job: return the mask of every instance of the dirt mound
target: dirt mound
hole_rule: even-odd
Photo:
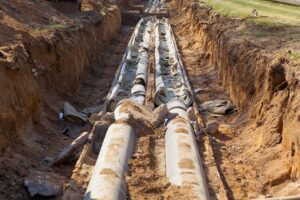
[[[191,193],[190,188],[175,186],[170,184],[165,175],[164,160],[164,137],[165,129],[156,129],[154,135],[150,135],[142,136],[138,138],[137,143],[138,148],[133,157],[129,162],[130,168],[129,172],[124,176],[127,182],[129,193],[129,199],[134,200],[138,200],[142,199],[149,200],[159,200],[163,199],[168,200],[176,199],[180,200],[189,199],[194,199],[194,197],[189,195],[193,194]]]

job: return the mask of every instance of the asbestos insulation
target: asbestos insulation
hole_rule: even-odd
[[[162,13],[167,12],[167,9],[165,5],[165,0],[153,0],[153,1],[149,3],[149,5],[145,11],[147,13]]]
[[[129,42],[127,50],[125,54],[121,63],[120,72],[116,75],[117,77],[113,84],[108,100],[107,111],[113,111],[120,100],[127,98],[131,98],[139,103],[143,104],[145,96],[145,89],[147,82],[147,72],[149,55],[148,54],[150,44],[152,25],[152,18],[145,18],[140,20],[138,24],[132,40]]]
[[[155,37],[156,35],[155,42],[156,47],[155,52],[155,80],[156,84],[155,103],[156,105],[165,104],[172,101],[177,100],[182,101],[188,108],[192,103],[192,97],[185,80],[182,63],[178,60],[179,56],[172,38],[171,27],[167,19],[158,19],[156,24]]]

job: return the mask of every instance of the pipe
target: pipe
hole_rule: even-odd
[[[148,4],[147,8],[146,8],[145,12],[148,16],[153,15],[155,15],[159,16],[166,15],[167,13],[167,9],[165,4],[165,0],[153,0],[155,1],[150,1]]]
[[[205,200],[209,199],[209,195],[201,160],[195,139],[193,129],[191,125],[186,111],[187,107],[191,106],[194,101],[193,93],[183,66],[169,21],[165,19],[166,20],[160,20],[156,28],[156,50],[155,54],[156,58],[156,73],[156,95],[155,102],[164,101],[168,103],[167,105],[171,118],[167,123],[167,129],[165,137],[166,145],[166,170],[168,179],[172,184],[182,186],[187,186],[192,189],[194,198]],[[173,96],[167,93],[171,91],[175,93]],[[169,71],[165,69],[172,68]],[[180,90],[175,89],[180,88]]]
[[[86,192],[83,200],[126,200],[127,196],[126,184],[124,178],[124,173],[128,168],[127,162],[131,157],[133,153],[134,149],[134,141],[135,139],[133,129],[129,125],[120,123],[115,123],[110,126],[107,132],[99,155],[90,181]]]
[[[135,141],[132,127],[123,122],[129,117],[127,113],[121,111],[122,102],[120,101],[125,98],[131,98],[138,103],[143,104],[145,99],[146,92],[148,57],[148,51],[150,44],[150,36],[152,24],[151,20],[147,20],[145,21],[142,19],[136,28],[135,35],[129,43],[130,48],[127,49],[119,68],[108,96],[107,106],[107,110],[114,111],[114,117],[117,122],[111,125],[108,129],[103,143],[90,181],[85,195],[84,200],[122,200],[127,198],[126,185],[124,178],[124,173],[128,166],[128,161],[132,156],[134,149],[134,145]]]
[[[119,87],[119,82],[118,82],[121,71],[125,69],[126,61],[127,56],[131,50],[130,48],[133,41],[139,29],[139,28],[142,21],[141,19],[137,24],[133,33],[129,41],[126,49],[121,61],[120,65],[119,65],[112,83],[112,85],[106,99],[107,99],[105,105],[105,109],[104,109],[106,112],[113,109],[115,107],[109,104],[117,104],[114,102],[112,102],[111,97],[117,95],[114,93],[116,93]]]
[[[199,154],[192,127],[188,119],[186,111],[183,109],[184,105],[182,102],[177,101],[172,103],[178,106],[168,107],[170,108],[169,112],[177,115],[176,117],[170,120],[167,124],[167,129],[165,137],[166,161],[166,169],[167,177],[171,184],[180,186],[184,187],[185,186],[192,189],[191,195],[195,198],[203,200],[209,200],[208,190],[206,186],[206,182],[202,165],[201,164],[201,159]]]
[[[137,87],[146,87],[147,82],[148,62],[148,52],[150,44],[150,38],[151,34],[152,22],[150,18],[141,19],[137,26],[135,35],[131,41],[128,45],[129,47],[124,56],[120,67],[119,73],[115,74],[119,76],[116,77],[107,100],[107,111],[114,111],[119,101],[126,98],[132,98],[133,100],[143,104],[145,98],[139,92],[138,94],[132,93],[132,89],[137,85],[141,85]]]
[[[155,69],[156,69],[155,73],[156,91],[154,99],[156,105],[160,105],[175,100],[179,100],[183,102],[186,106],[190,106],[192,103],[191,91],[189,89],[187,85],[188,83],[183,72],[183,66],[181,61],[180,63],[178,52],[176,51],[176,47],[173,41],[173,36],[171,32],[172,31],[168,20],[164,19],[162,20],[157,20],[157,23],[155,31],[156,35],[155,42]]]
[[[185,69],[181,58],[177,44],[175,39],[175,35],[172,28],[170,24],[168,24],[170,28],[172,37],[173,44],[175,48],[176,53],[179,63],[181,67],[182,73],[186,84],[190,94],[191,94],[191,98],[193,103],[192,104],[193,110],[194,110],[196,115],[198,119],[202,119],[201,120],[197,120],[199,124],[203,124],[201,125],[206,126],[206,119],[201,115],[200,115],[197,104],[196,103],[195,97],[194,95],[194,91],[191,85]]]

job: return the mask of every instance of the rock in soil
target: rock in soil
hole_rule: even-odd
[[[24,184],[27,188],[29,192],[31,197],[38,195],[46,197],[56,196],[60,194],[62,192],[63,186],[63,177],[51,172],[33,171],[25,178]]]

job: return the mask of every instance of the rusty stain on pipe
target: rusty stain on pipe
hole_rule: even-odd
[[[194,135],[193,129],[188,119],[186,111],[183,103],[179,101],[174,101],[176,102],[172,102],[173,106],[168,106],[169,112],[173,114],[177,114],[176,117],[171,119],[167,124],[167,129],[165,137],[166,159],[166,168],[167,176],[171,184],[182,186],[186,186],[192,189],[193,194],[190,194],[195,198],[203,200],[208,200],[209,196],[208,191],[201,160],[198,150]]]

